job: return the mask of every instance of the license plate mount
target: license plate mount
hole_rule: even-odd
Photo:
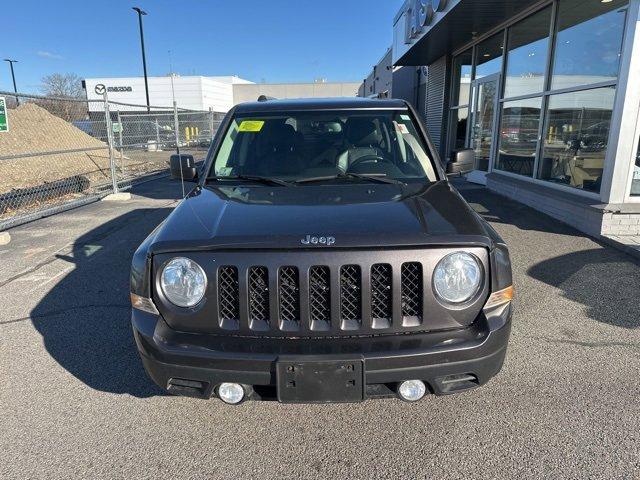
[[[310,403],[359,402],[363,401],[364,386],[363,373],[363,359],[348,359],[317,361],[301,361],[281,359],[277,363],[277,386],[278,400],[283,403]]]

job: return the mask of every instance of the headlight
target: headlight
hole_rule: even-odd
[[[433,276],[433,287],[437,297],[442,301],[446,303],[456,305],[461,304],[470,300],[477,294],[481,287],[483,279],[483,270],[479,261],[474,255],[464,252],[454,252],[444,257],[436,266]]]
[[[162,290],[169,301],[174,304],[181,307],[192,307],[202,300],[206,289],[207,281],[205,273],[201,267],[195,262],[187,258],[178,257],[169,261],[165,266],[162,272],[161,279],[161,286]]]

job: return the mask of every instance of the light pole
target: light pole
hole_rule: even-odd
[[[150,106],[148,84],[146,61],[145,49],[144,40],[143,27],[142,16],[148,14],[138,7],[132,7],[132,9],[138,13],[140,38],[142,54],[143,69],[144,73],[145,88],[147,111],[150,112]]]
[[[13,64],[18,62],[17,60],[9,59],[4,59],[4,61],[8,62],[10,66],[11,74],[13,83],[14,91],[16,94],[15,98],[16,98],[17,107],[19,104],[19,99],[17,95],[17,89],[15,77]]]

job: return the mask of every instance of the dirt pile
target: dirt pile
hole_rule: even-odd
[[[7,192],[19,188],[31,187],[79,175],[85,176],[93,185],[109,181],[109,164],[108,147],[105,143],[89,135],[70,123],[50,113],[43,108],[33,103],[25,103],[14,109],[8,110],[9,131],[0,133],[0,158],[11,155],[34,154],[27,157],[0,161],[0,193]],[[86,152],[46,155],[37,155],[45,152],[63,150],[80,149],[97,149]]]

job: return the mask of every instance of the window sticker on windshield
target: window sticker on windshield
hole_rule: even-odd
[[[408,128],[404,124],[400,123],[396,123],[398,131],[402,134],[408,134],[409,132]]]
[[[409,121],[410,120],[410,116],[405,114],[401,114],[400,117],[401,119],[405,121]]]
[[[239,128],[239,132],[260,132],[263,127],[265,122],[262,120],[245,120],[241,122]]]

